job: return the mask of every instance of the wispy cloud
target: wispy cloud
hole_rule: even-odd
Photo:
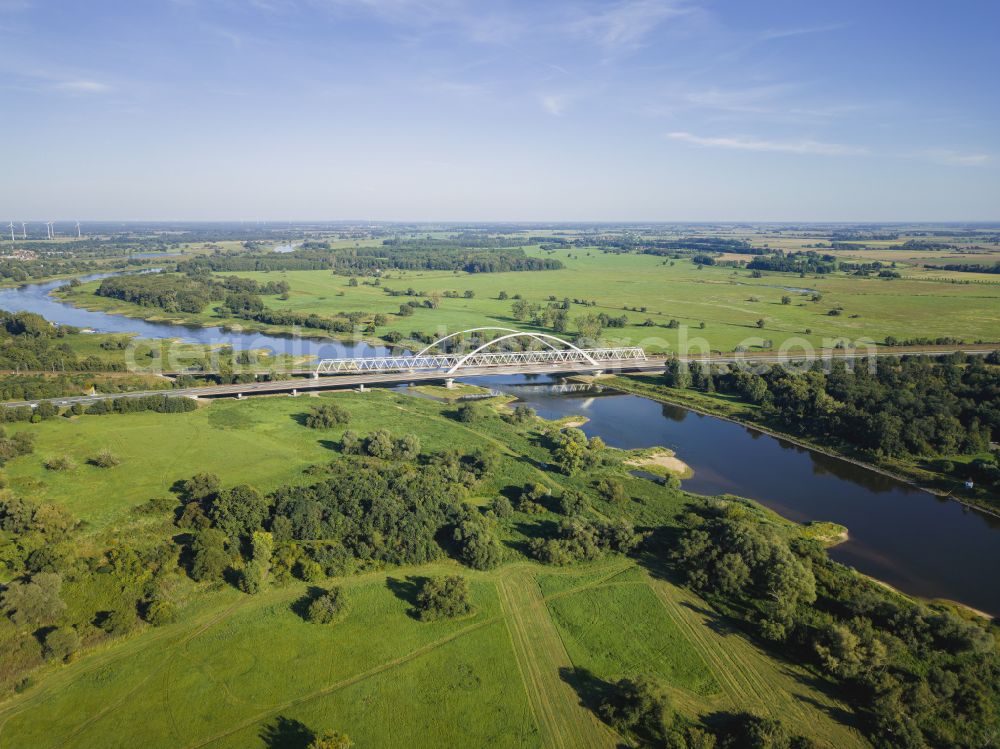
[[[626,0],[607,8],[579,18],[571,22],[567,27],[571,34],[590,40],[610,52],[633,50],[642,46],[644,40],[651,32],[668,19],[689,14],[693,10],[685,5],[667,0]]]
[[[786,153],[800,155],[815,155],[832,156],[855,155],[867,153],[867,149],[843,144],[824,142],[807,139],[795,140],[767,140],[744,136],[722,137],[708,137],[682,131],[668,132],[665,137],[675,140],[703,147],[760,152]]]
[[[558,94],[543,94],[539,96],[539,102],[543,110],[549,114],[555,116],[561,116],[565,114],[569,102],[566,96]]]
[[[993,162],[994,158],[992,154],[983,152],[973,153],[961,152],[948,149],[931,149],[920,153],[921,157],[932,162],[949,166],[972,167],[986,166]]]
[[[53,89],[70,93],[87,94],[95,94],[110,92],[113,88],[108,84],[99,81],[88,79],[75,79],[56,82],[52,86]]]

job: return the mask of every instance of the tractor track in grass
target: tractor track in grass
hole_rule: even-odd
[[[618,743],[617,736],[580,703],[578,695],[562,677],[561,672],[574,666],[551,619],[544,599],[533,576],[525,571],[520,575],[507,575],[496,581],[506,623],[527,695],[540,730],[544,746],[559,749],[615,747]]]
[[[225,731],[187,745],[184,749],[198,749],[233,735],[279,713],[328,695],[410,662],[462,637],[499,621],[499,617],[490,617],[418,648],[410,652],[360,673],[321,688],[302,696],[271,707],[247,718]]]

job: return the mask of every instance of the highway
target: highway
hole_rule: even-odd
[[[437,370],[331,375],[317,378],[307,377],[260,382],[89,395],[6,402],[5,407],[36,406],[44,400],[61,407],[77,403],[88,404],[101,400],[159,395],[196,398],[237,397],[284,393],[291,393],[432,381],[483,376],[512,375],[593,374],[597,372],[641,372],[662,370],[670,357],[652,356],[644,361],[614,362],[595,365],[583,362],[464,368],[453,376]],[[840,359],[848,360],[906,355],[942,356],[954,353],[983,354],[996,350],[996,345],[970,345],[957,347],[931,347],[920,349],[881,348],[874,352],[829,350],[817,355],[817,360]],[[678,357],[682,361],[708,363],[782,363],[801,362],[804,358],[801,353],[783,355],[770,353],[758,354],[737,353]]]

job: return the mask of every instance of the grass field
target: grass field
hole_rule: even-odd
[[[783,719],[794,731],[815,737],[823,747],[864,747],[847,708],[823,692],[806,671],[767,654],[728,626],[695,596],[652,574],[640,561],[615,555],[567,568],[540,566],[515,552],[531,529],[518,520],[500,535],[509,548],[508,562],[491,572],[476,572],[448,560],[418,567],[376,570],[320,584],[344,586],[349,604],[345,618],[331,627],[307,623],[300,614],[310,584],[295,581],[249,597],[226,585],[195,585],[177,568],[168,586],[182,607],[178,623],[156,628],[141,625],[129,636],[103,640],[67,666],[42,665],[30,687],[0,703],[0,747],[303,747],[311,733],[334,729],[347,731],[359,746],[615,747],[622,739],[595,717],[587,680],[606,682],[643,671],[662,678],[676,707],[690,717],[747,708]],[[16,426],[38,433],[36,454],[10,460],[4,470],[13,492],[63,504],[88,523],[87,537],[155,537],[178,532],[166,518],[138,520],[131,509],[199,470],[219,473],[225,485],[245,481],[263,488],[312,480],[303,469],[328,460],[343,428],[316,431],[299,423],[309,407],[329,398],[347,406],[352,416],[349,427],[363,433],[377,427],[419,434],[425,451],[444,449],[460,440],[464,449],[490,446],[500,455],[496,470],[476,488],[475,504],[488,501],[509,486],[541,479],[551,486],[584,487],[593,477],[567,477],[537,468],[549,455],[537,439],[543,423],[519,429],[496,417],[467,425],[448,418],[452,405],[385,390],[310,398],[264,398],[247,401],[216,401],[192,413],[89,416]],[[461,619],[424,623],[411,616],[415,581],[424,575],[460,572],[470,580],[475,612]],[[637,524],[668,522],[691,498],[649,481],[620,476],[632,501],[627,510]],[[114,599],[113,577],[97,575],[108,589],[87,587],[89,599],[72,601],[67,617],[84,632],[90,617]],[[123,459],[117,468],[100,469],[82,464],[88,454],[108,445]],[[40,462],[52,453],[68,454],[80,464],[69,472],[46,472]],[[81,582],[70,581],[65,596],[85,595]],[[621,511],[595,498],[597,514]],[[558,517],[546,512],[531,522],[551,522]]]
[[[344,621],[330,628],[304,623],[293,605],[306,592],[300,583],[252,598],[222,590],[214,603],[179,624],[146,633],[68,665],[0,708],[0,747],[292,747],[304,731],[346,730],[359,746],[615,747],[620,740],[584,706],[585,691],[576,678],[581,672],[605,681],[634,672],[650,657],[679,709],[693,715],[715,710],[747,708],[778,717],[826,747],[866,746],[856,730],[833,719],[845,711],[834,699],[810,687],[809,674],[763,654],[740,635],[719,627],[703,602],[664,581],[652,579],[632,563],[614,561],[597,570],[596,578],[543,598],[535,566],[515,565],[487,575],[473,574],[474,616],[459,620],[425,624],[408,616],[409,602],[395,590],[406,577],[447,571],[447,566],[422,567],[344,579],[350,609]],[[590,608],[591,604],[638,602],[642,618],[624,626],[621,606]]]
[[[292,286],[288,299],[265,298],[269,307],[326,315],[355,311],[389,314],[389,323],[378,331],[442,333],[489,325],[524,328],[529,326],[511,317],[511,300],[498,300],[499,293],[520,294],[530,302],[545,303],[550,296],[595,301],[597,306],[571,305],[570,318],[589,313],[627,314],[630,325],[604,330],[604,338],[613,343],[642,345],[650,351],[677,350],[681,335],[703,339],[712,350],[728,351],[739,345],[760,346],[762,339],[772,340],[775,349],[788,339],[802,339],[817,347],[843,336],[849,340],[951,336],[969,340],[1000,340],[1000,283],[961,283],[930,279],[927,271],[904,269],[905,278],[890,280],[836,274],[800,277],[796,274],[765,273],[763,278],[751,279],[749,271],[697,266],[688,261],[633,254],[616,255],[584,250],[560,250],[555,253],[566,265],[563,270],[513,273],[389,272],[378,287],[370,285],[348,286],[348,279],[322,270],[237,274],[262,281],[284,279]],[[92,295],[95,284],[86,284],[67,293],[67,299],[86,307],[156,319],[158,311]],[[438,309],[417,309],[409,318],[394,315],[409,297],[390,297],[384,288],[425,292],[458,291],[460,298],[442,298]],[[209,307],[199,315],[176,316],[198,324],[227,324],[255,327],[245,321],[217,317]],[[943,274],[968,282],[979,274]],[[679,321],[688,330],[666,328],[671,319]],[[821,302],[808,301],[812,290],[822,293]],[[646,308],[645,312],[623,311],[623,307]],[[837,317],[826,314],[833,308],[843,308]],[[460,296],[468,289],[475,293],[471,300]],[[655,323],[651,328],[640,325],[648,318]],[[782,296],[791,296],[791,304],[782,304]]]

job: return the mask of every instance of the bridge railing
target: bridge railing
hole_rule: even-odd
[[[496,367],[535,364],[587,363],[592,367],[596,364],[647,360],[643,349],[636,347],[618,348],[574,349],[552,349],[525,351],[483,351],[470,354],[430,354],[402,356],[369,357],[321,360],[315,370],[316,375],[352,372],[374,372],[443,370],[450,373],[460,367],[465,368]]]

